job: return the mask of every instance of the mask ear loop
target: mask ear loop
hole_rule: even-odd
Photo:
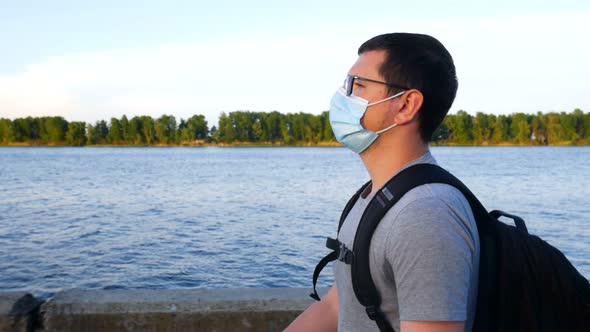
[[[396,94],[381,100],[371,103],[367,104],[367,107],[370,106],[378,104],[392,99],[402,95],[408,91],[403,91],[401,92]]]
[[[403,94],[408,91],[403,91],[399,93],[382,100],[368,104],[368,106],[374,105],[385,101],[390,100],[399,96],[403,95]],[[376,132],[376,134],[380,134],[390,129],[391,129],[398,125],[396,124],[392,124],[392,125]]]
[[[398,125],[396,124],[394,124],[384,129],[377,131],[376,134],[380,134],[388,130],[393,128],[394,127]]]

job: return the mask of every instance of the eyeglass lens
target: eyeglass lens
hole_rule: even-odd
[[[344,82],[344,88],[346,92],[346,96],[350,96],[352,94],[353,90],[354,81],[355,77],[350,75],[348,75]]]

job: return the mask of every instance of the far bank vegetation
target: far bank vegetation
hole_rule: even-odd
[[[322,146],[338,146],[330,127],[328,111],[317,115],[305,113],[293,113],[237,111],[221,114],[217,125],[209,127],[204,115],[195,115],[187,119],[178,120],[172,115],[163,115],[157,118],[142,116],[111,118],[108,122],[103,120],[92,123],[69,121],[60,116],[46,117],[31,117],[12,119],[0,118],[0,145],[47,146],[85,146],[100,145],[143,146],[176,146],[180,145],[197,146],[271,146],[275,145]],[[517,113],[506,115],[486,114],[479,112],[474,116],[464,111],[448,115],[442,124],[433,135],[433,144],[438,145],[590,145],[590,114],[577,109],[571,112],[555,112],[531,114]]]

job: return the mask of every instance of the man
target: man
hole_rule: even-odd
[[[336,138],[343,144],[359,154],[371,178],[371,184],[358,200],[348,215],[338,235],[338,240],[352,250],[355,233],[362,214],[375,192],[402,169],[417,163],[437,163],[429,151],[428,145],[433,133],[445,117],[454,99],[458,85],[453,61],[449,53],[439,41],[427,35],[400,33],[375,36],[360,46],[358,59],[349,71],[344,86],[337,91],[331,102],[330,119]],[[458,189],[444,184],[428,184],[415,188],[406,194],[382,219],[373,236],[370,248],[370,265],[371,275],[381,297],[381,310],[394,330],[404,332],[435,331],[471,331],[475,312],[479,263],[479,240],[475,221],[468,202]],[[376,323],[370,320],[352,290],[350,266],[338,260],[334,264],[335,283],[323,299],[313,304],[288,327],[286,331],[379,331]]]

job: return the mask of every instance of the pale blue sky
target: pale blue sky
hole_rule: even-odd
[[[590,4],[586,1],[502,1],[486,2],[464,1],[426,1],[411,3],[388,1],[130,1],[0,1],[0,116],[12,118],[21,116],[62,115],[68,119],[92,121],[113,116],[146,114],[158,116],[164,113],[183,118],[199,112],[215,123],[219,112],[240,109],[262,111],[303,112],[318,113],[327,109],[331,95],[356,57],[356,50],[360,43],[376,34],[398,31],[429,33],[442,41],[455,58],[460,82],[459,95],[452,110],[465,109],[470,112],[502,113],[548,111],[570,111],[576,106],[590,112],[590,87],[586,81],[590,74],[588,37],[590,33]]]

